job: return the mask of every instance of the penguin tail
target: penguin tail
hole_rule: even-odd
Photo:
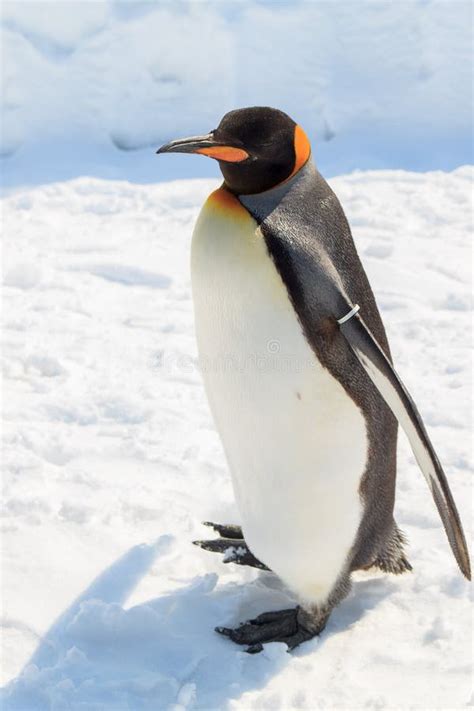
[[[376,567],[385,572],[397,575],[412,571],[412,567],[406,556],[404,548],[407,541],[406,537],[395,523],[393,529],[385,544],[378,554],[372,566]]]

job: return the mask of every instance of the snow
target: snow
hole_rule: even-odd
[[[437,0],[330,2],[184,2],[108,0],[89,2],[6,1],[2,5],[2,40],[4,48],[2,74],[2,160],[6,185],[15,186],[87,175],[151,182],[179,177],[216,176],[211,161],[190,162],[174,156],[156,160],[153,149],[171,138],[209,132],[227,110],[243,106],[268,104],[288,111],[318,143],[318,161],[325,174],[334,175],[367,168],[450,169],[472,161],[471,120],[472,4],[467,0]]]
[[[471,3],[465,0],[322,2],[248,0],[239,3],[106,0],[55,2],[9,1],[2,3],[2,157],[4,249],[3,329],[4,497],[2,592],[2,697],[4,711],[72,710],[303,709],[459,709],[471,703],[469,587],[457,570],[427,489],[405,439],[400,444],[397,520],[409,537],[414,573],[398,578],[371,573],[357,575],[352,595],[333,613],[325,634],[289,655],[278,643],[252,658],[214,633],[212,629],[293,604],[292,596],[272,575],[243,568],[192,546],[190,541],[210,535],[199,521],[239,522],[223,453],[208,410],[196,361],[188,266],[190,234],[197,210],[219,175],[215,162],[181,156],[155,156],[153,150],[168,139],[211,130],[228,109],[265,103],[288,111],[312,138],[318,163],[343,201],[387,326],[398,369],[414,395],[448,475],[467,533],[470,529],[471,354],[466,338],[472,319],[470,258],[472,169],[458,166],[471,162]]]
[[[3,707],[6,711],[77,710],[292,709],[460,709],[469,704],[471,645],[469,586],[457,569],[429,493],[405,439],[400,442],[397,520],[410,539],[409,556],[415,571],[400,578],[371,572],[356,574],[353,592],[334,612],[323,635],[288,655],[282,644],[267,645],[262,655],[249,656],[213,631],[214,626],[234,624],[267,610],[292,606],[292,595],[271,575],[237,566],[190,544],[210,534],[199,521],[239,522],[224,458],[209,412],[196,362],[188,265],[191,228],[203,199],[216,183],[211,180],[188,180],[146,185],[84,177],[16,191],[3,200],[5,278],[3,302],[4,414],[3,631]],[[463,167],[450,172],[360,171],[331,180],[346,210],[387,326],[397,367],[416,400],[447,473],[468,535],[470,531],[470,350],[466,337],[472,319],[470,253],[472,169]],[[80,37],[98,43],[104,16],[99,3],[83,3],[82,21],[64,33],[56,64],[83,60]],[[140,25],[164,9],[148,10],[148,4],[116,3]],[[37,34],[40,21],[17,4],[14,19]],[[56,42],[54,23],[43,22],[40,47]],[[251,12],[269,12],[264,4]]]

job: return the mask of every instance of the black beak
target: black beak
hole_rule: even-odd
[[[195,153],[202,154],[219,161],[230,162],[241,162],[249,158],[249,153],[243,148],[218,140],[214,136],[214,131],[206,135],[191,137],[172,141],[162,146],[158,149],[157,153]]]
[[[223,144],[214,140],[212,132],[202,136],[195,136],[172,141],[161,146],[156,152],[157,154],[166,153],[194,153],[201,149],[216,147]]]

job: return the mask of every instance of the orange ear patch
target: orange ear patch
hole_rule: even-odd
[[[294,140],[295,162],[293,170],[289,177],[290,178],[298,172],[308,160],[311,153],[311,147],[309,139],[303,129],[297,124],[295,128]]]
[[[213,147],[202,148],[197,150],[196,153],[206,155],[212,158],[229,162],[241,162],[250,156],[245,150],[229,146],[211,146]]]

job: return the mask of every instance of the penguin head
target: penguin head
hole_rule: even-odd
[[[284,112],[268,107],[251,107],[231,111],[224,116],[217,128],[205,135],[175,140],[162,146],[156,153],[174,152],[203,154],[217,160],[224,178],[226,187],[236,194],[253,194],[263,192],[277,186],[297,173],[309,158],[311,151],[310,143],[303,129],[298,125]]]

